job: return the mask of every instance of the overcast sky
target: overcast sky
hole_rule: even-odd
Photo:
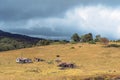
[[[120,39],[120,0],[0,0],[0,29],[6,31],[10,31],[8,32],[23,34],[31,36],[47,38],[54,39],[69,39],[74,32],[75,34],[75,32],[81,35],[85,34],[86,33],[92,33],[95,35],[99,34],[104,37],[108,37],[110,39]]]

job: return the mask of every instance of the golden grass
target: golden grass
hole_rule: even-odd
[[[107,48],[101,47],[104,45],[98,44],[89,44],[85,43],[87,44],[68,44],[64,45],[64,44],[55,45],[43,46],[31,48],[29,48],[17,50],[2,52],[0,54],[0,80],[70,80],[74,79],[75,80],[79,80],[85,77],[96,75],[102,75],[106,74],[113,75],[119,75],[120,73],[120,48]],[[60,55],[63,62],[72,62],[76,64],[78,68],[72,69],[61,70],[57,67],[57,63],[54,62],[54,60],[56,57],[56,55]],[[19,57],[21,56],[33,59],[34,57],[38,57],[42,58],[46,60],[46,62],[36,62],[28,64],[17,64],[15,61],[17,57]],[[48,64],[49,61],[53,61],[53,63],[54,64]],[[70,48],[73,47],[75,48]],[[81,46],[83,47],[80,47]]]

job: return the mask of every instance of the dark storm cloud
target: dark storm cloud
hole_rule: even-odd
[[[98,5],[96,4],[110,5],[114,6],[119,5],[120,1],[120,0],[110,0],[112,1],[108,0],[0,0],[0,20],[9,21],[29,19],[33,18],[37,18],[40,17],[38,18],[51,17],[61,17],[67,10],[72,8],[76,6],[89,5]]]
[[[120,0],[0,0],[0,29],[11,32],[23,34],[27,35],[38,36],[43,35],[41,36],[56,37],[69,37],[69,39],[71,35],[76,32],[82,35],[82,34],[86,33],[91,32],[95,35],[96,34],[100,34],[106,37],[114,38],[116,39],[120,38],[119,33],[120,35],[120,22],[119,24],[120,18],[119,20],[120,12]]]
[[[56,0],[0,0],[0,19],[5,20],[16,20],[27,19],[40,17],[44,18],[42,17],[49,17],[60,16],[65,11],[73,6],[77,4],[77,2],[72,0],[68,1],[58,0],[60,1]]]
[[[57,37],[62,36],[66,36],[67,37],[72,35],[73,33],[78,32],[80,32],[76,29],[66,28],[64,26],[64,29],[62,29],[59,27],[58,27],[54,30],[51,29],[51,27],[34,27],[30,29],[20,28],[15,29],[11,29],[9,30],[16,33],[20,33],[21,35],[21,33],[27,35],[35,35],[39,37],[39,35],[53,37],[51,36]]]

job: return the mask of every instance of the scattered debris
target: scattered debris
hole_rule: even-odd
[[[17,58],[16,61],[18,63],[32,63],[32,59],[26,58],[24,58],[20,57],[22,58]]]
[[[38,58],[35,57],[34,60],[36,62],[42,62],[46,60],[39,58]]]
[[[60,69],[70,68],[74,68],[75,66],[75,64],[73,63],[69,63],[63,62],[65,63],[61,63],[57,66],[60,67],[62,68]]]

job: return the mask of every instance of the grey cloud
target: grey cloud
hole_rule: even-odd
[[[120,1],[120,0],[111,0],[113,1],[107,0],[0,0],[0,20],[9,21],[20,20],[24,20],[33,18],[37,18],[40,17],[38,18],[53,17],[62,17],[67,10],[76,7],[74,6],[90,5],[98,5],[96,4],[110,5],[114,6],[119,5]]]
[[[67,1],[67,2],[62,0],[56,1],[58,0],[6,0],[2,1],[2,0],[0,2],[0,19],[5,20],[16,20],[27,19],[41,17],[41,18],[45,17],[49,17],[60,16],[62,13],[76,4],[76,1]]]
[[[119,8],[120,6],[120,0],[0,0],[0,24],[1,22],[0,28],[6,31],[8,31],[27,35],[38,36],[42,35],[43,36],[56,37],[70,37],[73,33],[78,32],[76,33],[82,34],[90,32],[93,32],[95,36],[96,33],[101,34],[108,37],[112,37],[116,38],[116,34],[118,34],[120,33],[120,29],[118,32],[111,36],[110,32],[111,33],[116,30],[119,26],[119,23],[116,22],[120,20],[118,19],[116,19],[113,21],[113,19],[108,19],[109,15],[104,16],[105,18],[101,19],[102,16],[99,17],[97,11],[98,12],[104,9],[102,8],[99,9],[99,8],[98,5],[102,5],[105,9],[104,10],[105,12],[108,7],[114,8],[109,13],[109,9],[107,12],[109,14],[113,12],[115,8],[115,7]],[[111,29],[110,30],[106,30],[103,28],[110,28],[105,26],[110,26]],[[74,9],[75,7],[77,10],[76,14],[75,12],[74,14]],[[95,25],[96,25],[96,29],[95,31],[93,27]],[[83,17],[84,18],[85,16],[86,20],[82,19],[84,20],[80,19]],[[28,24],[29,20],[34,20]],[[95,8],[90,8],[89,10],[87,8],[91,7],[92,6]],[[115,29],[114,28],[113,30],[114,26],[118,26]],[[114,22],[114,25],[113,26],[111,22]],[[117,15],[119,16],[118,12],[116,12]],[[95,10],[97,6],[98,8],[97,10]],[[69,14],[67,15],[66,13],[70,13],[70,16]],[[86,19],[87,16],[86,15],[90,16],[87,18]],[[38,22],[35,20],[38,19]],[[118,39],[120,36],[117,37],[117,38]],[[78,9],[76,8],[80,8],[81,9]],[[115,18],[117,17],[112,16]],[[87,10],[88,10],[88,12],[86,12]],[[98,22],[98,23],[96,22],[97,20]],[[86,10],[85,12],[84,9]],[[49,19],[50,17],[50,21]],[[79,26],[79,30],[78,28]]]
[[[52,37],[52,36],[56,37],[60,36],[63,37],[61,36],[65,37],[63,36],[70,37],[73,33],[78,32],[80,32],[76,30],[78,29],[69,28],[65,28],[63,29],[59,27],[55,27],[57,28],[53,31],[51,28],[52,27],[34,27],[30,29],[21,28],[13,29],[14,28],[8,30],[15,33],[19,33],[22,34],[20,33],[27,35],[34,35],[38,36],[36,35],[40,36],[39,35]]]

